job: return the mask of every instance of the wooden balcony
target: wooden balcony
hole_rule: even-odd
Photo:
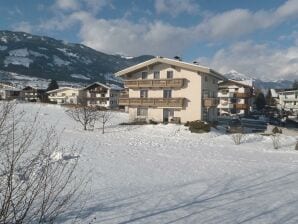
[[[219,103],[218,98],[204,98],[203,101],[203,106],[206,107],[217,107],[218,103]]]
[[[184,79],[180,78],[182,79],[158,79],[134,80],[128,80],[124,81],[124,84],[126,88],[130,88],[134,89],[141,88],[182,88],[184,84]]]
[[[241,93],[237,92],[239,93],[235,93],[235,97],[238,98],[247,98],[251,97],[251,94],[249,93]]]
[[[184,98],[119,98],[119,105],[126,106],[136,106],[155,107],[183,107],[184,102]]]
[[[236,107],[235,105],[236,109],[241,110],[248,110],[249,109],[249,105],[247,104],[236,104]]]

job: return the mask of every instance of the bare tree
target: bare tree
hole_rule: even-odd
[[[87,130],[87,128],[94,127],[95,122],[98,118],[98,110],[94,107],[89,106],[85,105],[77,105],[73,107],[66,110],[66,114],[74,120],[82,125],[84,130]]]
[[[280,147],[280,134],[278,133],[274,133],[276,134],[272,134],[271,137],[272,142],[274,150],[275,149],[279,149]]]
[[[14,103],[1,103],[0,106],[0,223],[53,223],[60,215],[64,213],[75,200],[80,186],[77,179],[74,174],[78,159],[67,160],[55,157],[55,153],[65,150],[59,145],[59,140],[53,128],[43,131],[41,130],[37,115],[30,121],[30,117],[26,117],[26,113],[17,111]]]
[[[113,113],[109,110],[103,109],[99,111],[98,119],[99,121],[102,125],[102,134],[106,133],[105,132],[105,127],[108,121],[109,122],[113,117]]]
[[[243,137],[244,137],[244,134],[242,133],[235,133],[231,135],[232,140],[234,141],[235,145],[240,145]]]

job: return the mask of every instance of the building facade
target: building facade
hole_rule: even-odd
[[[117,72],[116,75],[124,79],[124,86],[128,91],[128,96],[119,98],[119,104],[126,107],[129,113],[129,119],[132,121],[140,119],[151,120],[158,122],[179,122],[183,123],[196,120],[217,121],[217,102],[218,81],[224,79],[222,75],[206,67],[167,58],[157,57],[147,61]]]
[[[79,102],[88,106],[94,106],[103,107],[109,109],[118,109],[119,106],[118,103],[119,96],[122,89],[122,88],[107,85],[97,82],[86,87],[81,89],[79,93]]]
[[[20,94],[21,90],[17,88],[10,84],[2,83],[0,83],[0,100],[11,100],[18,99],[20,98]]]
[[[224,81],[219,83],[219,89],[218,93],[219,103],[218,107],[220,116],[226,115],[230,116],[234,115],[238,115],[242,116],[248,114],[251,109],[252,109],[253,103],[253,88],[252,81],[250,85],[246,81],[244,85],[244,83],[240,81],[228,80]]]
[[[58,104],[77,104],[78,102],[79,93],[79,89],[75,88],[67,87],[63,87],[58,89],[52,90],[47,92],[49,101],[54,102],[55,102]]]
[[[279,99],[278,108],[286,111],[290,111],[296,113],[294,114],[298,114],[298,90],[296,89],[290,89],[286,90],[280,90],[278,91]]]
[[[46,90],[44,89],[40,89],[35,87],[29,86],[27,86],[21,90],[20,96],[22,100],[32,102],[42,102],[46,101],[47,96],[46,95]]]

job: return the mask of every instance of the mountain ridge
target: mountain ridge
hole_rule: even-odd
[[[7,72],[11,72],[38,78],[49,79],[55,79],[59,81],[82,81],[86,82],[99,81],[111,80],[113,79],[118,80],[112,74],[120,70],[125,68],[147,60],[154,57],[150,55],[143,55],[136,57],[126,57],[119,55],[112,55],[97,51],[89,47],[82,44],[73,43],[69,43],[62,40],[57,40],[51,37],[34,35],[24,32],[0,31],[0,70]]]

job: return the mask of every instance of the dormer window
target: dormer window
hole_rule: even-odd
[[[148,73],[147,72],[143,72],[141,73],[142,79],[147,79],[148,75]]]
[[[167,71],[167,79],[172,79],[173,77],[173,71]]]

